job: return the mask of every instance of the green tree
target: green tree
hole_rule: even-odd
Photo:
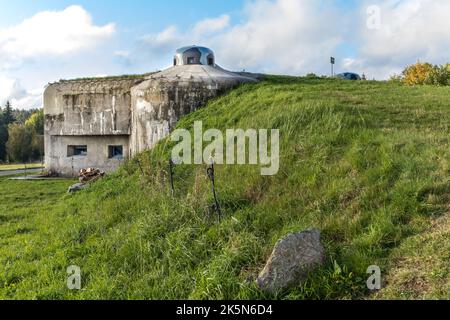
[[[39,135],[34,132],[32,139],[32,152],[31,157],[33,160],[37,160],[41,161],[43,156],[44,156],[44,135]]]
[[[10,124],[8,130],[8,134],[9,138],[6,144],[7,153],[10,160],[17,162],[21,162],[25,163],[32,159],[33,155],[33,138],[35,133],[32,127],[28,126],[24,126],[17,124]]]
[[[29,119],[31,115],[38,111],[39,110],[34,109],[26,110],[13,109],[12,113],[14,118],[14,123],[22,124],[23,125]]]
[[[0,161],[2,161],[6,160],[7,151],[6,150],[6,144],[8,140],[8,127],[10,124],[14,122],[13,110],[9,101],[7,101],[6,104],[4,111],[3,109],[2,111],[0,107]]]
[[[439,66],[435,65],[437,66],[433,66],[433,68],[425,82],[425,84],[432,85],[445,86],[450,85],[450,70],[448,66],[449,65],[443,65]]]
[[[3,120],[5,125],[7,126],[15,121],[12,108],[10,103],[11,102],[7,101],[3,113]]]
[[[36,111],[29,117],[25,123],[25,126],[31,127],[33,131],[32,150],[32,158],[35,160],[41,160],[44,153],[44,114],[43,109],[39,109],[41,110]]]
[[[8,139],[8,134],[7,127],[5,124],[4,120],[3,111],[1,107],[0,108],[0,162],[5,160],[6,158],[6,143]]]
[[[37,135],[43,135],[44,133],[44,114],[43,109],[40,109],[32,114],[25,122],[25,125],[28,126],[32,127],[35,131]]]

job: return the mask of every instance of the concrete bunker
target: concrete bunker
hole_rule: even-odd
[[[205,105],[208,100],[242,83],[257,81],[250,74],[242,75],[222,69],[216,64],[214,52],[206,47],[190,46],[177,49],[174,58],[174,66],[160,72],[139,76],[117,77],[71,80],[64,80],[49,85],[44,92],[45,136],[45,169],[66,176],[76,175],[82,168],[95,167],[107,172],[115,170],[124,160],[153,146],[160,140],[168,136],[179,118]]]

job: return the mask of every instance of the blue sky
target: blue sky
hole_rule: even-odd
[[[230,13],[235,13],[237,17],[245,1],[241,0],[202,0],[188,1],[182,0],[160,1],[138,0],[125,1],[123,0],[84,0],[80,1],[62,0],[0,0],[0,6],[2,10],[0,23],[0,27],[4,27],[16,24],[40,11],[49,10],[62,10],[68,6],[76,4],[81,6],[91,13],[98,24],[103,24],[115,21],[123,29],[129,28],[137,31],[140,30],[146,32],[157,31],[175,22],[182,27],[187,27],[204,18],[213,16],[217,16],[225,12]]]
[[[310,72],[329,74],[329,55],[337,58],[336,70],[364,73],[370,78],[383,79],[401,71],[405,65],[421,60],[437,63],[448,63],[450,48],[450,0],[220,0],[173,1],[117,0],[0,0],[0,104],[10,99],[16,107],[27,108],[42,105],[42,92],[45,84],[64,78],[136,73],[142,73],[164,68],[170,65],[173,52],[179,46],[194,44],[210,46],[216,53],[218,63],[228,69],[283,74],[303,75]]]

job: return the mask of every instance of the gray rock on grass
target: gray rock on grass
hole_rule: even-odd
[[[87,188],[89,186],[86,184],[80,183],[76,183],[78,184],[75,184],[69,187],[68,192],[69,193],[74,193]]]
[[[260,289],[268,293],[275,294],[289,288],[289,287],[302,284],[306,279],[309,273],[324,263],[325,257],[325,250],[321,242],[321,233],[316,228],[302,232],[289,234],[284,238],[278,241],[265,267],[261,272],[257,280],[257,283]]]

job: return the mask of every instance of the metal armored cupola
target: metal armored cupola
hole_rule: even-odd
[[[193,46],[182,47],[176,51],[174,58],[174,66],[191,65],[204,65],[215,66],[215,59],[214,52],[210,49],[205,47],[197,46],[193,45]]]

